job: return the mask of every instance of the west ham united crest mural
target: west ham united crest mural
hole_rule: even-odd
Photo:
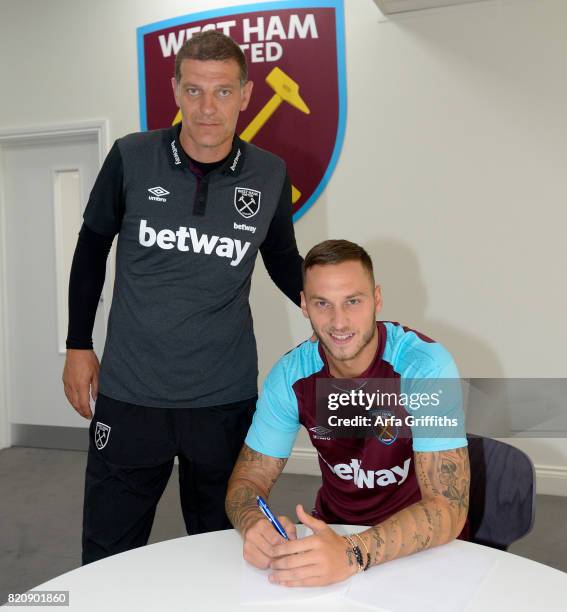
[[[141,127],[146,130],[168,127],[181,120],[171,90],[170,79],[174,72],[175,55],[185,41],[197,32],[210,29],[216,29],[232,37],[243,49],[249,65],[249,79],[255,83],[250,105],[240,116],[237,132],[243,139],[275,153],[285,160],[293,186],[292,193],[294,220],[298,219],[314,204],[326,185],[336,165],[342,144],[346,114],[346,98],[343,7],[342,0],[313,0],[254,4],[193,14],[147,25],[138,29],[139,88]]]

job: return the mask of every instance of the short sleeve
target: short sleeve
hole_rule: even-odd
[[[419,377],[408,381],[402,381],[402,390],[408,394],[412,393],[421,395],[425,393],[429,400],[437,398],[437,406],[434,401],[429,407],[421,407],[413,413],[409,410],[418,425],[412,426],[413,450],[419,452],[438,452],[467,446],[465,419],[462,403],[462,394],[461,383],[457,366],[448,351],[436,343],[433,347],[436,358],[436,366],[425,368]]]
[[[115,142],[104,162],[93,187],[83,216],[85,224],[93,231],[107,237],[113,237],[120,231],[124,210],[123,181],[123,166],[122,157],[117,142]]]
[[[248,433],[245,442],[249,447],[258,452],[271,457],[286,458],[290,456],[300,426],[297,399],[291,385],[286,377],[285,364],[281,360],[274,367],[266,379],[257,403],[257,407]]]

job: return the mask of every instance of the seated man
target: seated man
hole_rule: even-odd
[[[419,333],[392,322],[375,322],[382,303],[380,287],[375,285],[371,259],[362,247],[344,240],[329,240],[313,247],[304,260],[304,287],[301,296],[303,315],[309,318],[318,342],[306,341],[280,359],[266,379],[250,429],[230,480],[226,500],[227,515],[244,540],[244,558],[255,567],[273,570],[270,581],[289,586],[318,586],[337,582],[369,567],[448,542],[460,535],[467,518],[470,473],[466,437],[429,438],[412,436],[384,439],[377,437],[330,438],[316,426],[316,379],[348,378],[415,379],[458,378],[457,369],[449,353],[442,346]],[[298,504],[297,518],[314,531],[314,535],[297,540],[295,527],[287,516],[280,519],[291,540],[285,541],[257,508],[256,496],[268,497],[291,452],[300,424],[305,426],[318,453],[323,482],[311,516]],[[331,529],[326,523],[374,525],[360,534],[343,537]]]

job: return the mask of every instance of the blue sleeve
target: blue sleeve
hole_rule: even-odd
[[[427,367],[422,367],[420,374],[414,374],[415,380],[407,381],[412,387],[411,391],[415,391],[418,386],[420,392],[434,393],[441,391],[442,399],[438,407],[417,411],[414,416],[430,416],[450,419],[457,423],[456,427],[448,426],[412,426],[413,450],[419,452],[434,452],[455,449],[467,446],[464,411],[462,405],[462,392],[459,374],[456,364],[446,349],[437,343],[433,343],[425,346],[431,351],[433,359]]]
[[[257,403],[256,411],[245,441],[248,446],[258,452],[271,457],[286,458],[290,456],[300,426],[297,400],[291,384],[286,375],[285,360],[280,360],[274,367],[266,379]]]

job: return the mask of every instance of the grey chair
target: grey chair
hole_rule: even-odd
[[[535,473],[533,464],[528,456],[520,450],[508,444],[488,438],[467,434],[471,476],[470,499],[468,516],[471,541],[480,544],[506,551],[510,545],[530,532],[533,526],[535,514]]]

